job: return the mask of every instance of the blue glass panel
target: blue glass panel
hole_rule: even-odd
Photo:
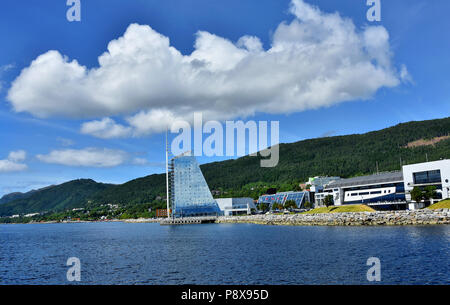
[[[220,210],[216,202],[213,198],[208,186],[205,180],[198,164],[194,156],[184,156],[180,157],[174,158],[173,163],[174,168],[173,181],[173,197],[174,216],[179,217],[210,215],[215,215],[220,214]]]

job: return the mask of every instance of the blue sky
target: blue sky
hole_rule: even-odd
[[[136,106],[130,113],[96,110],[94,114],[72,115],[67,111],[54,112],[33,106],[40,103],[39,94],[48,87],[33,87],[29,92],[36,93],[37,98],[16,97],[12,102],[8,95],[14,81],[18,79],[23,69],[29,67],[32,61],[51,50],[55,50],[89,69],[95,69],[99,66],[98,57],[106,51],[109,42],[122,36],[130,24],[149,25],[153,31],[169,38],[171,46],[186,56],[196,50],[195,44],[197,31],[205,31],[235,43],[244,35],[258,37],[264,51],[270,50],[279,25],[283,22],[290,24],[296,17],[289,11],[290,1],[278,0],[239,1],[235,0],[222,1],[200,0],[193,1],[109,0],[81,0],[81,22],[68,22],[66,18],[67,7],[64,1],[26,0],[5,0],[0,15],[0,38],[2,42],[0,50],[0,159],[26,165],[18,168],[0,171],[0,195],[14,191],[25,191],[78,178],[90,178],[102,182],[121,183],[131,179],[163,171],[164,153],[164,137],[159,129],[137,136],[100,138],[80,131],[83,123],[110,118],[125,129],[128,117],[141,111],[154,109],[147,105],[145,109]],[[290,142],[329,135],[340,135],[366,132],[391,126],[403,122],[447,117],[450,112],[450,79],[447,74],[450,69],[450,41],[446,30],[450,28],[450,20],[446,17],[450,7],[449,1],[402,0],[394,1],[381,0],[381,22],[368,22],[366,18],[367,7],[364,0],[307,0],[307,4],[316,5],[324,15],[338,11],[341,17],[350,19],[356,27],[355,32],[362,33],[369,27],[384,27],[389,36],[390,67],[399,72],[405,66],[409,75],[394,85],[381,85],[365,98],[353,97],[344,102],[330,102],[328,106],[321,104],[313,109],[301,105],[296,108],[285,107],[286,111],[264,111],[230,114],[233,119],[243,117],[247,120],[280,120],[280,142]],[[75,153],[90,148],[103,152],[122,152],[111,163],[101,167],[90,164],[61,164],[50,160],[51,152],[70,150]],[[14,159],[9,153],[23,150],[27,156]],[[224,159],[221,157],[203,157],[199,159],[203,163]],[[82,101],[84,95],[80,91],[80,108],[89,104],[89,97]],[[76,89],[73,88],[75,97],[66,103],[77,104]],[[269,100],[263,109],[273,109]],[[54,96],[66,94],[55,89]],[[23,87],[31,83],[23,81]],[[55,98],[55,110],[59,101]],[[374,81],[368,76],[367,83]],[[305,63],[305,68],[314,63]],[[143,162],[133,162],[137,158]]]

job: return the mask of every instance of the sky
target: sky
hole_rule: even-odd
[[[181,120],[192,121],[193,113],[202,113],[205,120],[279,121],[279,142],[286,143],[312,138],[368,132],[415,120],[424,120],[447,117],[450,112],[450,41],[448,31],[450,24],[447,13],[450,9],[450,1],[403,0],[391,1],[381,0],[381,20],[372,22],[367,19],[368,7],[365,0],[226,0],[170,0],[166,1],[140,0],[81,0],[81,21],[68,22],[66,1],[36,0],[4,0],[0,18],[0,196],[12,192],[25,191],[80,178],[89,178],[100,182],[121,183],[150,174],[165,172],[164,132],[168,124]],[[231,158],[218,156],[202,157],[198,161],[205,163]]]

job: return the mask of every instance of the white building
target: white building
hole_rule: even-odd
[[[252,198],[217,198],[219,199],[215,199],[220,209],[224,214],[224,216],[229,216],[239,214],[245,214],[250,215],[252,209],[256,210],[256,206],[255,205]]]
[[[415,187],[423,188],[427,186],[435,186],[439,199],[446,199],[450,198],[450,160],[447,159],[443,160],[421,163],[408,165],[402,167],[406,197],[407,202],[411,202],[411,197],[410,193],[413,189]],[[408,204],[410,209],[420,208],[423,207],[423,203],[413,203]]]
[[[314,177],[310,177],[308,181],[309,182],[304,183],[307,185],[310,185],[310,191],[313,192],[319,192],[323,191],[324,187],[325,186],[330,183],[338,180],[342,178],[338,177],[318,176]]]

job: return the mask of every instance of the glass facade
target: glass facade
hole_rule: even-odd
[[[271,195],[264,195],[260,196],[258,200],[258,204],[263,203],[267,204],[271,209],[273,203],[283,204],[283,206],[286,201],[292,200],[296,202],[298,208],[301,208],[306,201],[309,201],[309,192],[287,192],[283,193],[279,193]]]
[[[170,177],[171,182],[170,193],[170,197],[173,210],[173,217],[211,216],[220,214],[220,210],[216,202],[213,198],[205,179],[194,156],[183,156],[172,159],[172,171]]]
[[[441,174],[440,170],[431,170],[433,171],[428,171],[413,173],[414,183],[415,184],[420,184],[437,183],[441,183]]]

